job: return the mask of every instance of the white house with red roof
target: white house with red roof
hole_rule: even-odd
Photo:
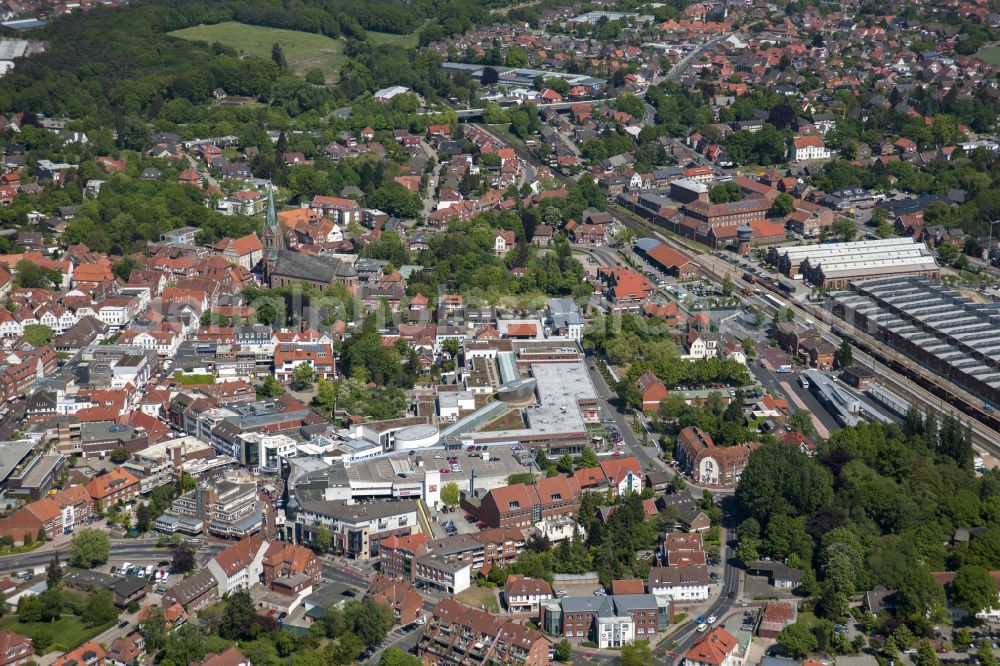
[[[516,241],[514,233],[508,230],[501,229],[496,231],[495,238],[495,245],[494,250],[496,256],[500,257],[504,256],[513,248]]]
[[[684,666],[742,666],[743,661],[740,655],[740,645],[737,638],[721,627],[713,627],[685,653]]]
[[[209,560],[207,567],[217,582],[220,597],[238,589],[249,589],[261,580],[263,573],[263,562],[269,544],[258,536],[249,536],[233,544]]]
[[[829,159],[831,156],[831,152],[825,145],[823,137],[819,135],[808,135],[794,138],[792,143],[791,156],[792,161],[797,162],[811,160]]]

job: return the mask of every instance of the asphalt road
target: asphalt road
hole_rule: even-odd
[[[721,554],[724,565],[720,594],[704,614],[705,618],[714,616],[720,620],[730,611],[740,593],[741,570],[735,565],[732,548],[727,544]],[[697,640],[705,634],[697,632],[697,624],[693,623],[677,635],[671,637],[670,641],[676,644],[674,648],[663,656],[663,663],[667,665],[683,660],[684,655]]]
[[[665,470],[672,475],[673,471],[657,457],[657,449],[652,446],[647,447],[642,445],[634,433],[630,422],[617,406],[611,404],[610,399],[616,398],[614,393],[608,386],[603,376],[597,368],[593,359],[587,358],[587,367],[598,394],[600,412],[613,420],[624,441],[625,447],[631,454],[636,456],[645,470]]]
[[[112,546],[109,562],[118,562],[131,561],[137,564],[142,563],[154,564],[159,561],[171,558],[172,554],[169,549],[159,548],[154,543],[137,544],[130,540],[112,540]],[[68,561],[69,544],[54,550],[48,549],[22,554],[4,556],[0,557],[0,571],[16,571],[49,564],[54,553],[58,552],[61,561]],[[197,557],[201,560],[205,560],[224,549],[224,544],[203,541],[197,550]]]
[[[802,389],[797,382],[797,373],[776,374],[769,370],[760,366],[759,361],[748,361],[749,366],[752,372],[772,396],[789,398],[789,409],[793,411],[798,407],[788,394],[789,392],[780,382],[786,383],[797,398],[805,404],[808,411],[826,428],[828,432],[832,432],[840,427],[833,416],[815,397],[808,389]]]

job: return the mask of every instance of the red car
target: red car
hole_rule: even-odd
[[[471,514],[468,513],[464,516],[466,520],[473,520],[475,517]]]
[[[476,523],[476,526],[481,530],[486,528],[487,526],[484,522],[480,521]]]
[[[439,472],[443,474],[446,473],[450,473],[451,470],[448,468],[441,468],[440,467]]]
[[[613,457],[619,457],[622,455],[621,452],[617,452],[617,451],[612,454]]]
[[[472,452],[476,450],[476,446],[469,446],[467,449],[468,452]]]

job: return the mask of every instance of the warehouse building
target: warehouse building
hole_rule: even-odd
[[[1000,339],[996,336],[1000,325],[1000,311],[995,304],[977,303],[955,291],[922,277],[908,276],[855,282],[852,291],[832,294],[830,307],[835,315],[893,346],[897,350],[991,404],[1000,402]]]
[[[801,276],[813,285],[840,288],[847,287],[853,280],[869,280],[888,277],[912,275],[936,278],[940,277],[940,270],[928,246],[909,237],[888,239],[787,247],[773,247],[769,250],[768,259],[781,273],[794,278]]]

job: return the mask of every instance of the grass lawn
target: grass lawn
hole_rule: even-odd
[[[478,587],[474,586],[456,595],[457,600],[477,609],[482,609],[485,605],[485,611],[495,613],[499,612],[499,607],[496,594],[498,588],[482,587]]]
[[[976,57],[991,65],[1000,65],[1000,46],[994,46],[990,47],[985,47],[981,49],[976,53]]]
[[[113,624],[86,628],[77,616],[65,613],[58,621],[51,623],[38,623],[22,624],[17,621],[16,615],[7,616],[0,619],[0,627],[33,638],[37,631],[49,629],[53,638],[52,644],[47,648],[46,653],[54,650],[67,651],[73,649],[104,631]]]
[[[498,431],[525,428],[525,423],[521,410],[512,410],[495,419],[481,428],[482,431]]]
[[[377,45],[386,44],[393,44],[403,48],[415,48],[418,43],[418,38],[416,32],[403,35],[388,33],[369,31],[365,32],[371,42]]]
[[[215,384],[215,376],[208,374],[187,374],[181,371],[176,371],[174,377],[175,381],[181,386],[204,384]]]
[[[191,41],[219,42],[242,53],[263,58],[270,58],[274,42],[280,44],[290,68],[300,74],[311,68],[319,68],[325,73],[328,82],[335,80],[340,68],[348,59],[343,54],[344,42],[318,34],[242,24],[238,22],[224,22],[218,24],[194,26],[169,33],[174,36]]]
[[[508,124],[492,124],[487,126],[495,135],[509,143],[510,145],[525,149],[527,148],[526,144],[518,137],[511,132]]]

